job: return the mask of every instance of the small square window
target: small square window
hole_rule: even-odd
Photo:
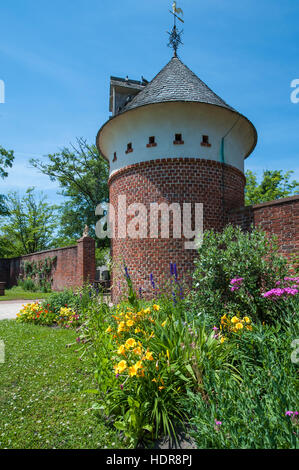
[[[182,139],[182,134],[175,134],[175,139],[173,143],[176,145],[184,144],[184,141]]]
[[[202,138],[201,146],[210,147],[211,147],[211,144],[209,142],[209,136],[205,135],[203,135]]]
[[[155,141],[155,136],[151,136],[150,138],[149,136],[149,141],[147,145],[147,147],[153,147],[157,146],[157,143]]]
[[[127,148],[126,153],[130,153],[133,152],[132,143],[128,143],[127,146]]]

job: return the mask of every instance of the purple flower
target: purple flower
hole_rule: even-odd
[[[115,379],[119,378],[120,375],[118,374],[117,373],[115,377],[117,378]]]
[[[292,416],[293,415],[293,411],[286,411],[285,416]]]
[[[172,263],[170,263],[170,273],[172,277],[174,274],[174,268]]]
[[[124,388],[124,384],[121,384],[120,387],[121,390],[125,389]]]
[[[174,262],[173,269],[176,281],[178,279],[177,268],[176,262],[175,264]]]
[[[130,276],[128,270],[128,269],[125,265],[125,273],[128,280],[130,280]]]
[[[213,329],[214,331],[218,331],[220,329],[216,327],[213,327]]]
[[[153,274],[150,274],[150,278],[153,289],[155,289],[155,284]]]

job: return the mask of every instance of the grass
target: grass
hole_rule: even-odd
[[[88,359],[80,361],[75,346],[67,348],[67,344],[74,343],[76,336],[76,332],[63,329],[57,329],[25,324],[18,324],[14,321],[0,321],[0,338],[5,344],[5,363],[0,365],[0,448],[19,449],[77,449],[118,448],[122,447],[118,439],[116,430],[103,419],[98,417],[91,408],[94,400],[93,396],[83,391],[94,387],[92,365]]]
[[[17,300],[29,300],[44,299],[50,296],[50,293],[34,292],[25,291],[20,287],[17,287],[17,286],[5,291],[5,295],[4,296],[0,296],[0,301]]]

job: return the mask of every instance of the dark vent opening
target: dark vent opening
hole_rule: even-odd
[[[175,134],[175,139],[173,143],[176,145],[184,144],[184,141],[182,139],[182,134]]]
[[[147,145],[146,145],[149,149],[149,147],[153,147],[157,146],[157,143],[155,141],[155,136],[150,136],[149,139],[149,141]]]
[[[209,142],[209,136],[205,135],[203,135],[202,138],[201,146],[210,147],[211,147],[211,144]]]
[[[132,143],[128,143],[127,146],[127,148],[126,153],[130,153],[133,152]]]

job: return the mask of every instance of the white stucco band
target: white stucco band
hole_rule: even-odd
[[[201,103],[183,102],[165,102],[167,103],[152,104],[134,109],[116,116],[105,124],[100,131],[97,138],[97,144],[103,156],[110,161],[110,174],[128,165],[151,160],[167,158],[191,158],[208,159],[216,161],[222,161],[235,167],[244,173],[244,159],[251,153],[255,146],[257,138],[254,126],[242,115],[223,107]],[[182,134],[183,145],[174,145],[175,134]],[[203,134],[208,136],[211,147],[201,146]],[[150,135],[155,137],[156,147],[147,147]],[[126,153],[128,143],[132,143],[133,152]],[[118,159],[113,163],[114,152]]]

